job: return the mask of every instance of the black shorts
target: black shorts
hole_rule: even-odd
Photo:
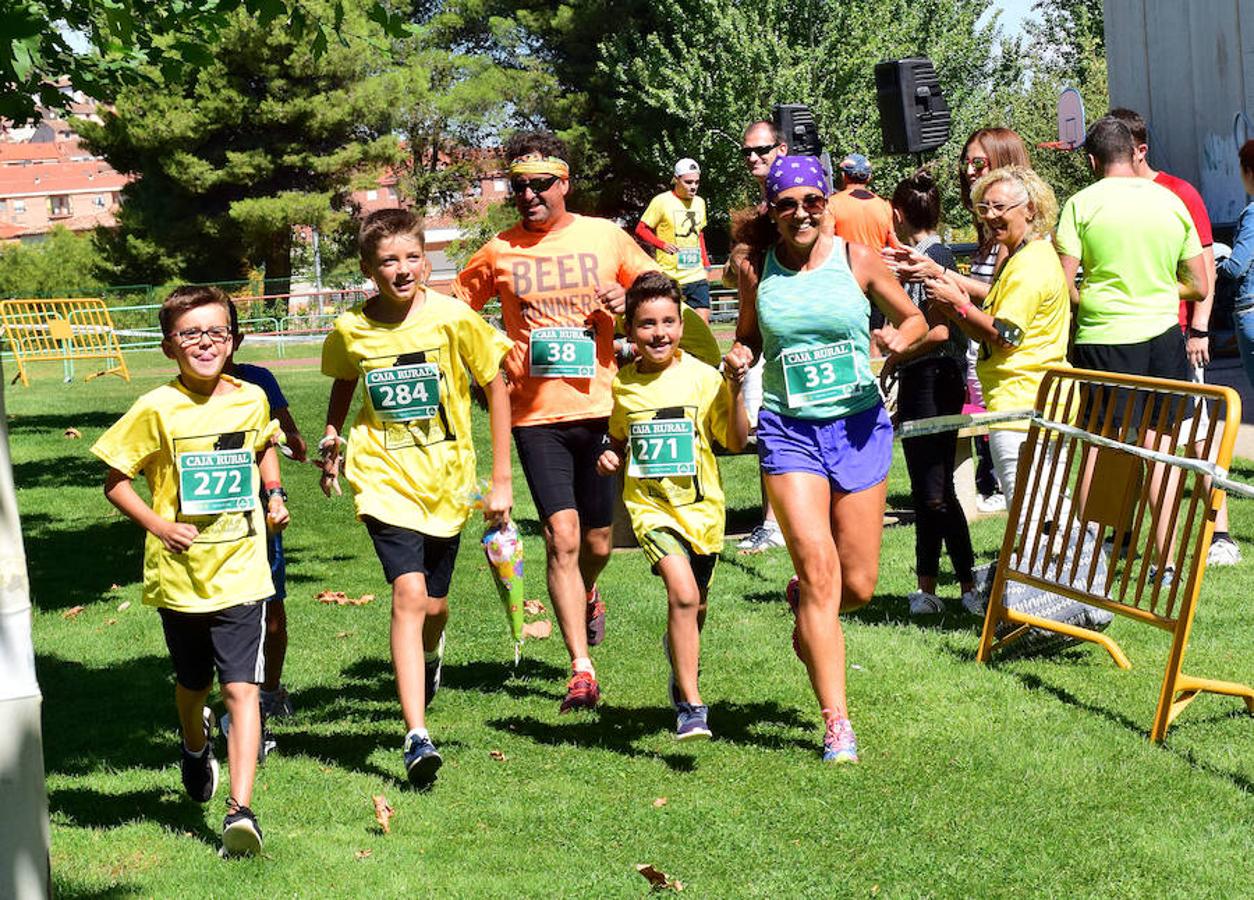
[[[681,285],[682,294],[687,305],[695,309],[711,309],[711,299],[709,283],[706,279]]]
[[[265,602],[251,602],[208,613],[191,613],[159,608],[166,643],[179,685],[190,691],[203,691],[211,685],[215,666],[220,684],[247,683],[260,684],[264,675]]]
[[[539,515],[542,521],[563,510],[577,510],[581,529],[603,528],[612,525],[615,481],[612,477],[597,475],[596,462],[607,445],[608,418],[515,427],[513,432],[520,462]]]
[[[1077,344],[1074,349],[1074,362],[1077,367],[1099,371],[1191,382],[1194,374],[1187,358],[1185,340],[1179,325],[1173,325],[1160,335],[1149,340],[1130,344]],[[1086,404],[1082,410],[1079,425],[1088,428],[1090,423],[1099,430],[1104,422],[1107,401],[1116,404],[1111,425],[1120,426],[1129,404],[1132,408],[1133,426],[1138,426],[1145,405],[1139,399],[1131,405],[1125,391],[1098,392],[1113,396],[1098,398],[1096,416],[1091,418],[1092,404]],[[1192,415],[1191,402],[1169,406],[1165,416],[1185,418]],[[1155,397],[1149,413],[1151,425],[1159,418],[1162,405],[1171,403],[1170,398]],[[1168,429],[1173,423],[1165,422]]]
[[[427,596],[434,598],[448,597],[452,576],[460,542],[460,535],[449,537],[435,537],[410,529],[382,522],[370,516],[362,517],[383,568],[387,582],[391,584],[401,575],[415,572],[425,576]]]

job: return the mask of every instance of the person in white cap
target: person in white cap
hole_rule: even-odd
[[[635,230],[636,237],[653,247],[658,265],[679,283],[686,303],[708,322],[710,313],[710,291],[707,273],[709,262],[703,235],[707,222],[705,200],[697,195],[700,179],[700,166],[692,158],[682,158],[675,164],[672,189],[657,195],[651,200]]]

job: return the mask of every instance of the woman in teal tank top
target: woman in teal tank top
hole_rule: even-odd
[[[787,593],[796,616],[794,648],[806,667],[825,720],[823,759],[832,762],[857,762],[856,740],[848,718],[845,691],[845,649],[838,613],[869,603],[877,578],[887,473],[892,451],[892,427],[883,408],[869,362],[869,295],[893,326],[875,333],[876,340],[891,353],[902,352],[924,336],[928,324],[875,251],[837,239],[825,215],[828,186],[818,161],[811,157],[777,157],[767,178],[768,212],[738,226],[735,239],[752,247],[751,264],[739,271],[740,307],[736,342],[765,355],[763,408],[759,416],[758,445],[765,482],[797,574]]]

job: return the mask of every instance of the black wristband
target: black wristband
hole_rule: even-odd
[[[288,499],[287,493],[281,486],[264,489],[262,492],[263,499],[267,504],[274,495],[280,496],[285,503]]]
[[[1188,329],[1188,338],[1209,338],[1209,331],[1195,328],[1190,326]]]

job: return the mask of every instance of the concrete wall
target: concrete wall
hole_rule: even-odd
[[[1233,127],[1237,114],[1243,112],[1254,122],[1254,0],[1105,0],[1105,35],[1111,104],[1141,111],[1150,125],[1150,159],[1152,166],[1187,179],[1200,189],[1215,225],[1233,224],[1246,203],[1236,156],[1239,141],[1254,137],[1254,125]]]

